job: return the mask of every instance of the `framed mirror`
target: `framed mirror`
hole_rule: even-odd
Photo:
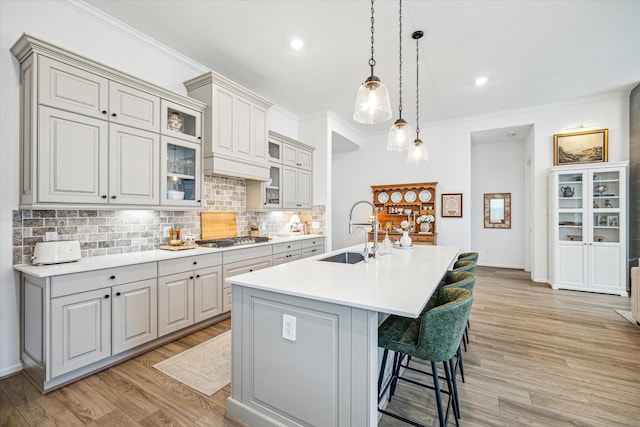
[[[510,193],[484,193],[484,228],[502,228],[511,229],[511,197]]]

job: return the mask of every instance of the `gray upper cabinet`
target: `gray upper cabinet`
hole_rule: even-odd
[[[184,83],[190,96],[203,102],[210,106],[206,112],[204,122],[205,141],[203,145],[204,171],[228,176],[240,177],[251,180],[268,181],[270,176],[267,154],[267,113],[272,104],[268,101],[231,81],[213,72],[210,72]]]
[[[313,200],[312,189],[312,161],[314,148],[270,130],[268,144],[268,153],[270,172],[270,180],[265,182],[247,181],[247,208],[253,210],[275,210],[279,209],[296,210],[302,210],[311,209]]]
[[[197,144],[190,159],[192,171],[201,171],[202,114],[207,108],[201,102],[174,93],[24,34],[10,49],[21,65],[21,108],[20,208],[83,208],[104,206],[158,208],[169,206],[201,208],[201,175],[193,172],[186,177],[177,177],[180,185],[187,180],[185,193],[189,201],[170,196],[165,187],[167,176],[160,174],[168,160],[161,157],[161,134]]]

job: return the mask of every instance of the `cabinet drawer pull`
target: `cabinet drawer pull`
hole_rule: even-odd
[[[121,292],[117,292],[116,295],[116,296],[120,296],[121,294]]]
[[[108,294],[103,297],[106,299],[110,298],[110,294],[109,296]]]
[[[110,278],[112,280],[116,278],[116,276],[115,275],[111,275]]]

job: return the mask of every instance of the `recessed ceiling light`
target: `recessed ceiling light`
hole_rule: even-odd
[[[480,76],[482,77],[478,77],[475,81],[475,83],[477,86],[481,86],[487,83],[488,81],[488,77],[484,76]]]
[[[292,49],[296,50],[300,50],[304,47],[304,43],[301,39],[297,38],[294,38],[290,41],[290,45]]]

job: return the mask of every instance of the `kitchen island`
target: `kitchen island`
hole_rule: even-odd
[[[227,282],[233,284],[232,309],[232,391],[227,403],[227,415],[248,425],[377,426],[377,388],[378,362],[377,327],[385,313],[417,318],[458,252],[456,247],[416,245],[409,249],[393,249],[391,254],[353,264],[322,261],[326,258],[346,251],[359,252],[362,244],[307,259],[229,278]]]

